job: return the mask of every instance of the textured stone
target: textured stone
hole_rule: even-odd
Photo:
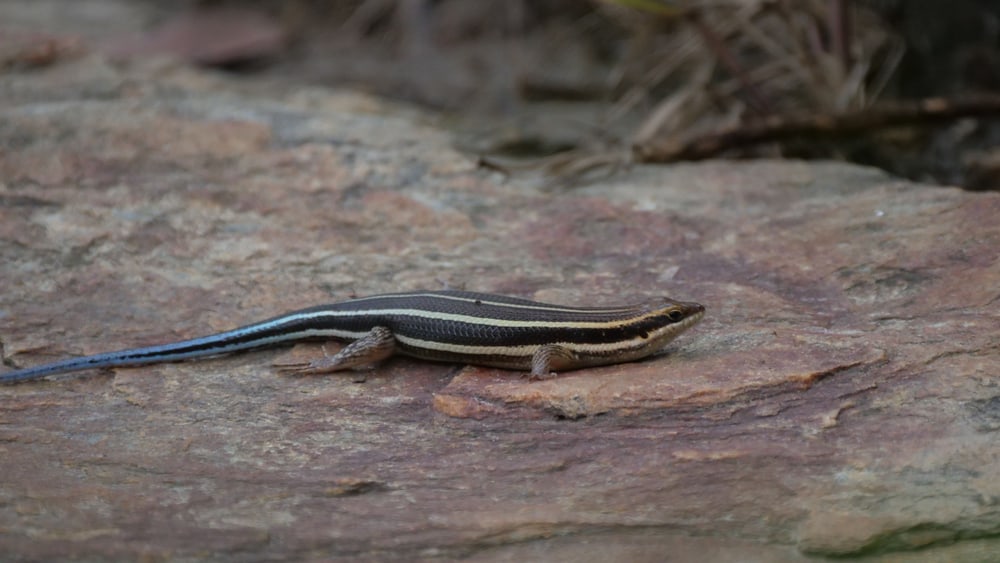
[[[475,169],[473,159],[450,150],[448,136],[406,112],[361,95],[231,82],[170,65],[116,67],[92,56],[39,71],[0,74],[0,261],[0,337],[5,365],[12,366],[204,334],[300,307],[360,294],[446,286],[514,294],[553,302],[609,304],[663,294],[706,304],[707,319],[651,361],[573,372],[539,383],[499,370],[392,359],[357,384],[348,376],[294,378],[277,375],[269,363],[324,353],[318,343],[211,360],[86,374],[0,389],[0,552],[26,558],[382,558],[445,557],[660,560],[667,553],[795,562],[814,555],[886,554],[895,561],[972,560],[1000,548],[1000,393],[1000,196],[899,181],[872,170],[832,163],[728,162],[638,169],[605,182],[547,193]]]

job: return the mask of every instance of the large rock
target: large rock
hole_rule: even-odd
[[[538,383],[504,371],[392,359],[356,384],[349,375],[297,378],[278,376],[270,362],[324,353],[318,344],[188,363],[78,375],[0,389],[0,552],[26,558],[390,558],[478,556],[483,559],[657,560],[662,557],[794,561],[813,556],[905,552],[898,561],[987,560],[1000,546],[1000,195],[902,182],[873,170],[840,164],[772,161],[645,167],[578,190],[542,191],[476,169],[472,158],[449,149],[449,137],[411,113],[362,96],[279,85],[250,86],[166,65],[118,69],[95,57],[46,68],[0,75],[0,288],[0,337],[7,366],[27,366],[58,358],[201,335],[296,308],[360,294],[447,286],[512,294],[566,304],[615,304],[663,294],[707,305],[707,319],[651,361],[572,372]]]

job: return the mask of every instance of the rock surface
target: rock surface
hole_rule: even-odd
[[[663,294],[707,305],[707,319],[652,361],[573,372],[539,383],[499,370],[391,360],[357,384],[348,376],[289,378],[274,373],[271,362],[324,353],[317,344],[194,362],[64,377],[0,390],[0,552],[26,559],[207,558],[218,560],[470,557],[474,560],[661,560],[666,552],[679,560],[797,561],[819,557],[868,554],[887,561],[988,560],[1000,541],[1000,195],[907,183],[858,166],[796,162],[722,162],[635,170],[599,184],[545,192],[476,169],[472,158],[449,149],[449,137],[411,112],[349,93],[234,82],[170,65],[117,67],[93,56],[45,68],[0,74],[0,342],[7,367],[201,335],[296,308],[361,294],[447,286],[512,294],[551,302],[613,304]]]

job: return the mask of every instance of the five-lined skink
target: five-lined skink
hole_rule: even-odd
[[[572,307],[540,303],[524,299],[463,291],[421,291],[371,296],[300,310],[232,330],[199,338],[74,358],[0,374],[0,383],[24,382],[56,374],[90,369],[135,366],[192,359],[317,338],[328,338],[353,341],[334,355],[308,363],[283,366],[286,372],[317,374],[353,368],[380,361],[395,353],[426,359],[530,371],[533,378],[548,378],[556,371],[633,361],[658,353],[670,341],[700,320],[705,310],[702,305],[659,298],[637,305],[614,307]]]

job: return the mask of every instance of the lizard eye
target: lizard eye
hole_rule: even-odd
[[[673,309],[667,313],[668,318],[673,322],[678,322],[684,319],[684,315],[681,311],[677,309]]]

